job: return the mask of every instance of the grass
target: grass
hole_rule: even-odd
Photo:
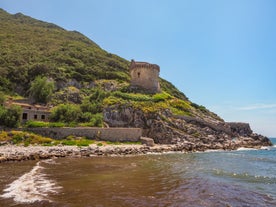
[[[27,132],[19,131],[11,131],[7,132],[5,131],[1,131],[0,136],[0,141],[2,142],[6,142],[10,144],[20,145],[21,144],[25,146],[33,145],[38,144],[36,145],[41,145],[45,144],[50,145],[54,140],[50,138],[41,136],[36,134]]]
[[[141,142],[121,142],[101,141],[97,141],[89,139],[85,137],[81,137],[69,136],[65,139],[61,140],[56,140],[48,137],[44,137],[33,133],[22,131],[17,131],[13,130],[13,131],[6,132],[8,131],[1,131],[0,134],[0,142],[7,144],[20,145],[26,146],[26,147],[31,145],[52,146],[62,145],[71,146],[77,146],[81,147],[84,146],[88,146],[92,144],[96,144],[98,146],[113,145],[134,144],[141,144]]]

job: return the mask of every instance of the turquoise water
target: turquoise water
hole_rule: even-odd
[[[55,206],[59,207],[104,206],[195,206],[219,207],[224,206],[261,206],[276,206],[276,147],[270,147],[259,150],[251,150],[245,149],[228,152],[224,151],[184,154],[180,153],[147,155],[143,156],[121,157],[67,158],[36,162],[32,161],[17,163],[0,163],[0,206]],[[276,144],[276,139],[271,140]]]

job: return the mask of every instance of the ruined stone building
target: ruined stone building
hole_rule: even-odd
[[[9,99],[5,104],[6,107],[10,107],[13,105],[15,105],[21,107],[22,109],[21,121],[24,122],[29,121],[27,120],[44,121],[49,121],[50,111],[48,107],[40,105],[32,105],[27,103],[23,103],[16,101],[11,100],[13,99]]]
[[[137,62],[133,60],[131,60],[130,70],[131,82],[131,87],[135,87],[142,88],[146,90],[151,93],[155,93],[160,92],[159,76],[160,68],[158,65],[145,62]]]

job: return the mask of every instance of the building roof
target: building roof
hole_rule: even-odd
[[[19,106],[23,108],[28,108],[31,110],[48,111],[49,111],[49,108],[45,106],[41,105],[35,104],[34,105],[26,103],[22,103],[14,101],[8,100],[10,101],[7,101],[5,105],[8,106],[14,105]]]

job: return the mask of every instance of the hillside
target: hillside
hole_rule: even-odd
[[[208,144],[219,143],[227,148],[233,137],[243,136],[252,138],[252,143],[258,145],[265,139],[262,137],[257,139],[257,135],[252,136],[252,131],[242,124],[238,126],[226,123],[214,113],[197,104],[190,102],[186,96],[167,81],[160,78],[162,92],[157,94],[150,94],[145,91],[133,91],[129,89],[129,68],[130,62],[114,54],[109,53],[102,49],[94,42],[78,32],[74,31],[67,31],[56,25],[33,19],[20,13],[12,15],[0,9],[0,90],[5,96],[30,98],[34,80],[39,76],[44,77],[55,85],[54,91],[44,104],[54,107],[52,111],[53,115],[51,121],[71,123],[82,123],[86,126],[135,127],[140,127],[144,129],[144,135],[152,137],[157,143],[181,143],[188,142],[196,144],[200,143],[199,148]],[[63,111],[78,112],[73,116],[57,115]],[[28,99],[33,102],[33,99]]]
[[[1,28],[0,39],[1,43],[0,60],[1,86],[3,90],[9,91],[12,90],[19,93],[26,92],[31,81],[36,76],[40,74],[50,77],[56,80],[65,81],[69,79],[74,79],[81,82],[89,81],[93,81],[97,79],[118,79],[126,81],[129,78],[127,73],[128,63],[127,61],[115,55],[109,53],[103,50],[95,43],[76,31],[67,31],[55,25],[36,20],[19,13],[14,15],[11,15],[0,9],[0,24]],[[14,83],[20,83],[20,87],[16,87]]]
[[[12,16],[3,10],[0,10],[0,29],[1,27],[0,40],[1,47],[0,56],[0,89],[6,93],[12,95],[18,94],[24,97],[28,97],[28,91],[32,82],[36,76],[41,75],[56,81],[56,96],[60,95],[60,91],[65,90],[67,93],[66,86],[73,86],[82,89],[84,87],[95,90],[95,85],[100,87],[106,91],[108,90],[108,82],[112,83],[115,89],[122,89],[128,87],[129,77],[129,61],[103,50],[95,43],[83,35],[75,31],[67,31],[53,24],[40,21],[19,13]],[[171,95],[185,101],[188,100],[184,94],[178,90],[170,83],[162,79],[160,79],[162,89]],[[84,95],[89,92],[83,90]]]

